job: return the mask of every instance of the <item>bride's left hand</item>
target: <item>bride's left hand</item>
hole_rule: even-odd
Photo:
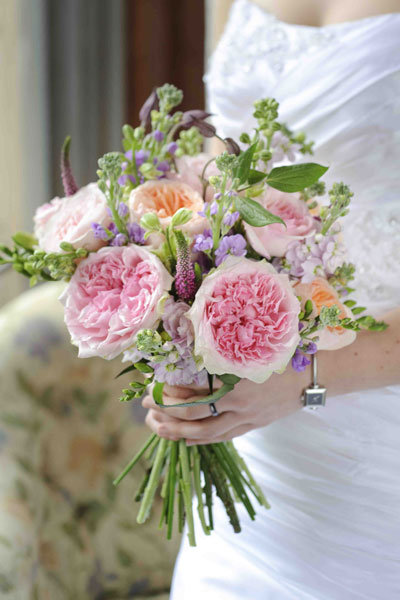
[[[215,443],[229,440],[253,429],[265,426],[300,409],[302,405],[301,392],[309,380],[306,375],[288,371],[282,375],[273,375],[266,383],[258,385],[243,379],[235,386],[234,390],[216,402],[216,407],[219,413],[217,417],[211,416],[209,405],[205,404],[196,406],[168,408],[168,405],[194,401],[209,394],[207,390],[194,390],[189,388],[164,386],[163,400],[166,407],[157,405],[149,394],[142,401],[143,406],[149,409],[146,419],[147,425],[160,436],[172,440],[185,439],[189,445]]]

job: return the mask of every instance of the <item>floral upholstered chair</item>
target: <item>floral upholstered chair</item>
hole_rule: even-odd
[[[116,489],[111,482],[149,434],[143,423],[144,412],[139,401],[124,405],[118,401],[119,392],[128,380],[114,378],[122,367],[118,359],[110,362],[99,359],[78,359],[63,322],[63,310],[57,299],[64,285],[51,283],[27,292],[0,310],[0,597],[5,600],[56,600],[167,599],[173,565],[177,548],[177,539],[168,542],[158,528],[157,513],[144,525],[138,526],[135,520],[137,508],[134,497],[145,467],[138,465]]]

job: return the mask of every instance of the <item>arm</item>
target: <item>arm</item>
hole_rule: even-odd
[[[143,406],[149,409],[146,421],[150,428],[159,435],[171,439],[187,438],[188,443],[205,444],[229,440],[254,429],[268,425],[302,408],[301,392],[310,383],[311,377],[309,369],[299,374],[289,367],[282,375],[274,374],[263,384],[255,384],[247,380],[242,380],[232,392],[218,401],[217,407],[220,414],[218,418],[211,417],[209,407],[205,405],[185,408],[163,408],[156,405],[149,395],[143,401]],[[389,326],[387,330],[380,332],[361,331],[353,344],[337,351],[319,353],[319,380],[328,390],[328,402],[334,402],[334,396],[345,393],[389,385],[400,384],[400,307],[383,317]],[[192,390],[181,388],[170,388],[166,387],[164,399],[165,404],[174,404],[182,399],[195,398]]]

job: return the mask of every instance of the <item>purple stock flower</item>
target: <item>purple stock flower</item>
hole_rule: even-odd
[[[302,282],[307,283],[311,282],[316,276],[330,276],[334,274],[335,270],[343,264],[346,258],[345,249],[343,244],[339,242],[336,236],[323,236],[316,234],[317,235],[303,242],[297,241],[292,242],[288,247],[286,254],[286,260],[290,268],[290,275],[300,278]]]
[[[170,166],[168,162],[169,161],[162,161],[157,164],[156,165],[157,170],[161,171],[164,173],[169,171],[170,170]]]
[[[211,250],[213,246],[213,242],[212,233],[210,229],[205,229],[202,234],[196,235],[195,242],[193,248],[196,251],[200,251],[205,252],[203,251]]]
[[[91,227],[93,231],[95,237],[104,241],[108,241],[109,237],[109,236],[105,229],[101,224],[93,222],[92,224],[91,222]]]
[[[110,245],[113,246],[121,246],[125,245],[127,241],[127,238],[124,234],[120,233],[119,233],[111,240]]]
[[[318,348],[317,347],[316,343],[313,342],[309,342],[306,352],[309,354],[314,354],[316,353]]]
[[[240,212],[236,211],[232,213],[226,213],[223,220],[224,224],[230,227],[231,227],[236,223],[240,216]]]
[[[108,227],[112,234],[116,235],[120,232],[119,231],[117,227],[114,222],[111,222]]]
[[[208,209],[209,203],[207,202],[205,202],[203,206],[203,210],[198,212],[198,215],[204,217],[206,217],[206,210]]]
[[[130,161],[132,161],[133,157],[133,153],[132,149],[129,150],[124,153],[124,154],[126,158]]]
[[[214,194],[214,198],[215,200],[219,200],[222,196],[223,195],[219,192],[218,192]]]
[[[129,240],[134,243],[143,245],[145,242],[144,234],[145,236],[145,230],[136,223],[128,223],[126,227],[127,227],[128,234],[129,236]]]
[[[178,146],[176,142],[170,142],[167,147],[167,151],[173,156],[178,148]]]
[[[182,386],[194,384],[202,386],[207,386],[207,374],[205,370],[198,372],[196,364],[192,356],[189,354],[182,357],[178,362],[174,363],[163,362],[159,363],[150,363],[154,370],[155,379],[160,382],[165,382],[169,385]]]
[[[124,186],[127,182],[128,180],[132,182],[134,185],[136,182],[136,180],[134,176],[130,174],[122,174],[118,179],[118,183],[120,186]]]
[[[154,139],[158,142],[162,142],[164,138],[164,133],[158,129],[154,131],[153,134]]]
[[[244,237],[240,234],[237,234],[229,236],[224,236],[221,240],[218,248],[215,253],[215,262],[217,266],[221,264],[227,257],[227,256],[231,254],[235,256],[245,256],[247,243]]]
[[[214,201],[211,205],[210,210],[210,215],[216,215],[218,211],[218,206],[217,202]]]
[[[122,218],[126,217],[129,212],[128,206],[123,202],[120,202],[119,206],[118,204],[118,215]]]
[[[145,150],[142,149],[135,152],[135,158],[136,164],[138,167],[142,165],[145,161],[146,162],[149,157],[149,152]]]
[[[297,348],[291,360],[291,362],[293,369],[297,372],[303,372],[310,363],[310,362],[304,354]]]

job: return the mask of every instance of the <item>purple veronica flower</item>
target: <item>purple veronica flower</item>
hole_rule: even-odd
[[[176,142],[170,142],[167,147],[167,151],[173,156],[178,148],[178,146]]]
[[[143,245],[145,242],[144,233],[145,235],[145,230],[136,223],[128,223],[126,227],[127,227],[128,234],[129,236],[129,240],[134,243]]]
[[[235,256],[245,256],[247,243],[244,237],[240,234],[237,234],[229,236],[224,236],[221,240],[218,248],[215,253],[215,262],[217,266],[221,264],[227,257],[227,256],[231,254]]]
[[[196,251],[200,251],[205,252],[203,251],[211,250],[213,246],[213,242],[212,233],[210,229],[206,229],[203,233],[196,236],[195,241],[193,248]]]
[[[109,237],[105,229],[101,224],[93,222],[91,225],[91,227],[93,231],[95,237],[104,241],[108,241]]]
[[[129,212],[128,206],[123,202],[121,202],[118,207],[118,213],[121,218],[122,218],[126,217]]]
[[[158,142],[162,142],[164,138],[164,133],[157,129],[157,130],[154,131],[153,134],[154,139]]]
[[[232,213],[226,213],[223,220],[223,223],[228,226],[231,227],[236,223],[240,216],[240,212],[236,211]]]
[[[196,292],[196,279],[194,269],[191,260],[190,251],[184,235],[180,230],[176,230],[175,232],[177,252],[177,258],[175,282],[175,288],[179,298],[185,301],[193,300]]]
[[[120,233],[119,233],[111,240],[110,245],[113,246],[121,246],[125,245],[127,241],[127,238],[124,234]]]
[[[294,355],[293,356],[291,362],[293,369],[297,372],[303,372],[310,363],[311,361],[307,359],[307,357],[297,348]]]

